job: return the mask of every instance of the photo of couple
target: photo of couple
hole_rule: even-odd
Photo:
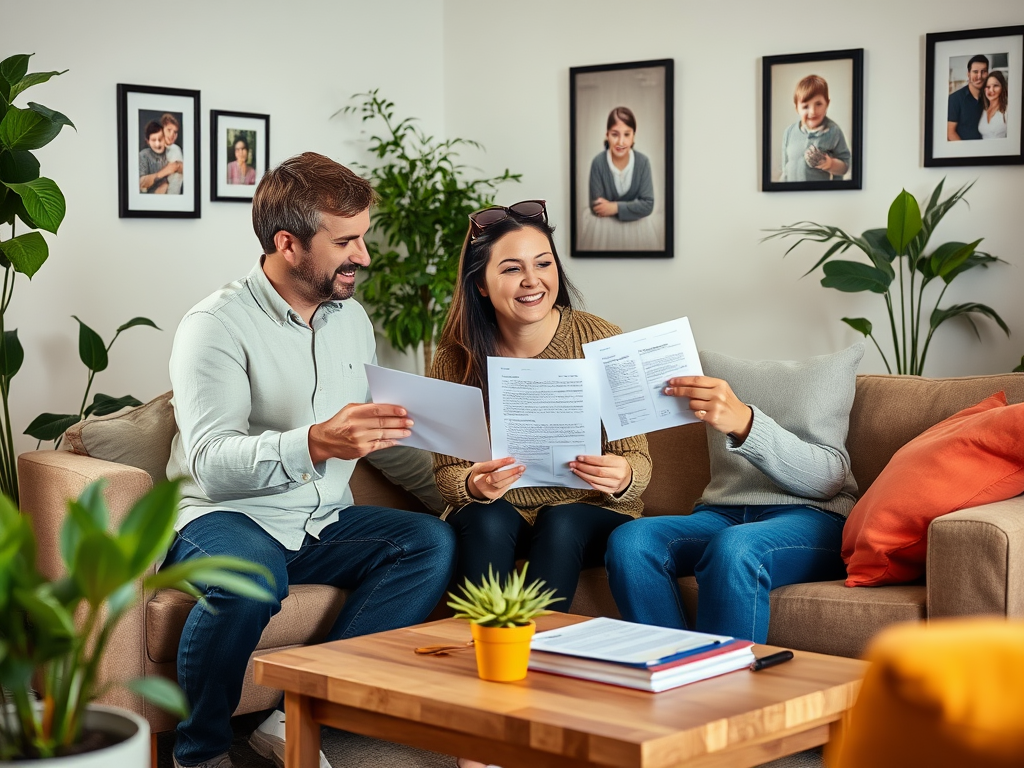
[[[1005,139],[1008,135],[1007,115],[1008,97],[1008,54],[1004,52],[996,54],[951,57],[949,61],[949,93],[947,111],[947,141]]]
[[[180,144],[181,113],[164,112],[160,113],[150,110],[139,110],[139,192],[146,194],[171,194],[176,195],[182,193],[184,168],[182,148]]]

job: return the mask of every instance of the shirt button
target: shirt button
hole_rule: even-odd
[[[301,478],[304,481],[309,481],[310,479],[310,474],[308,473],[302,473]]]

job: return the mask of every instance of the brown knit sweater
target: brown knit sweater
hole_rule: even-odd
[[[643,504],[640,497],[650,481],[652,465],[645,435],[609,442],[602,427],[602,452],[624,456],[632,468],[632,482],[619,496],[608,495],[592,489],[587,490],[559,487],[518,487],[510,490],[502,497],[512,504],[528,522],[533,523],[539,510],[544,507],[570,503],[588,503],[636,518],[642,514]],[[584,357],[582,347],[584,343],[605,338],[621,333],[621,329],[598,317],[582,311],[560,308],[561,316],[555,335],[536,359],[579,359]],[[451,456],[434,453],[434,474],[440,493],[451,509],[457,509],[478,501],[467,494],[466,483],[471,463]],[[461,383],[462,376],[450,347],[442,346],[437,349],[430,372],[430,377]]]

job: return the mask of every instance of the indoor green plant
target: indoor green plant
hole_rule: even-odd
[[[378,161],[373,167],[360,166],[367,174],[380,199],[373,212],[373,237],[366,241],[373,263],[360,287],[360,297],[394,348],[414,350],[423,343],[425,370],[429,371],[434,340],[439,332],[452,297],[461,245],[468,227],[468,213],[492,204],[497,185],[522,178],[506,169],[501,175],[488,178],[468,178],[467,167],[458,162],[460,147],[483,148],[475,141],[458,138],[439,140],[421,131],[414,118],[396,119],[393,104],[374,91],[354,95],[361,103],[343,108],[342,113],[360,113],[363,121],[383,124],[381,133],[369,136],[369,151]]]
[[[18,501],[17,468],[9,406],[10,381],[20,367],[25,356],[15,330],[8,329],[5,322],[18,272],[31,279],[48,257],[48,245],[38,230],[56,233],[65,215],[65,198],[56,183],[40,175],[40,164],[31,152],[50,143],[66,125],[75,127],[65,115],[34,102],[28,102],[26,109],[14,106],[15,99],[29,88],[44,83],[63,72],[28,73],[29,54],[17,54],[0,62],[0,265],[4,272],[0,301],[0,434],[0,491]],[[1,230],[4,226],[11,228],[7,238]],[[29,231],[18,233],[19,223]]]
[[[1009,336],[1009,329],[997,312],[987,305],[974,302],[961,303],[943,308],[939,306],[947,288],[957,276],[977,266],[985,267],[1002,259],[977,250],[981,238],[970,243],[947,242],[926,253],[928,242],[935,228],[949,210],[965,196],[974,183],[967,184],[941,201],[944,179],[932,193],[922,214],[916,199],[903,189],[889,208],[887,228],[867,230],[856,238],[839,228],[805,221],[771,230],[765,240],[795,236],[801,238],[786,251],[786,255],[804,241],[833,243],[806,274],[821,266],[824,273],[821,285],[845,292],[873,292],[883,296],[888,314],[893,347],[894,367],[874,336],[872,323],[866,318],[841,318],[845,323],[872,340],[890,373],[922,375],[930,342],[935,332],[943,323],[955,317],[965,317],[980,338],[972,315],[982,315],[990,318]],[[933,284],[942,286],[927,318],[927,328],[922,327],[926,288]],[[859,249],[871,263],[833,259],[835,255],[844,253],[852,247]]]
[[[538,579],[526,586],[527,562],[520,571],[511,573],[503,586],[490,568],[480,585],[475,585],[467,578],[461,589],[463,597],[450,593],[447,605],[455,610],[455,617],[470,620],[479,675],[482,679],[502,682],[522,679],[526,676],[529,654],[530,642],[535,630],[534,618],[550,613],[548,606],[562,599],[554,597],[554,590],[541,591],[545,583]]]
[[[97,685],[98,668],[109,638],[126,610],[141,598],[142,589],[174,588],[203,599],[195,584],[214,585],[255,599],[270,600],[273,596],[245,574],[258,574],[272,581],[268,570],[235,557],[199,557],[151,573],[152,564],[164,555],[173,538],[179,496],[178,481],[162,481],[134,505],[116,531],[108,531],[109,512],[103,496],[104,480],[88,485],[77,501],[70,501],[58,544],[66,574],[50,579],[37,568],[35,538],[28,517],[19,513],[8,498],[0,496],[0,760],[54,758],[74,751],[82,739],[88,704],[104,692]],[[127,682],[130,689],[183,718],[188,705],[178,687],[163,678],[151,677]],[[31,689],[33,683],[40,689],[38,702]],[[149,745],[146,737],[142,746],[148,758]]]

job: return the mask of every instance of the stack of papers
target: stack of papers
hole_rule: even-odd
[[[534,670],[581,678],[653,692],[662,691],[748,667],[754,660],[751,642],[726,636],[641,625],[607,618],[597,618],[585,622],[537,634],[532,641],[529,667]]]

